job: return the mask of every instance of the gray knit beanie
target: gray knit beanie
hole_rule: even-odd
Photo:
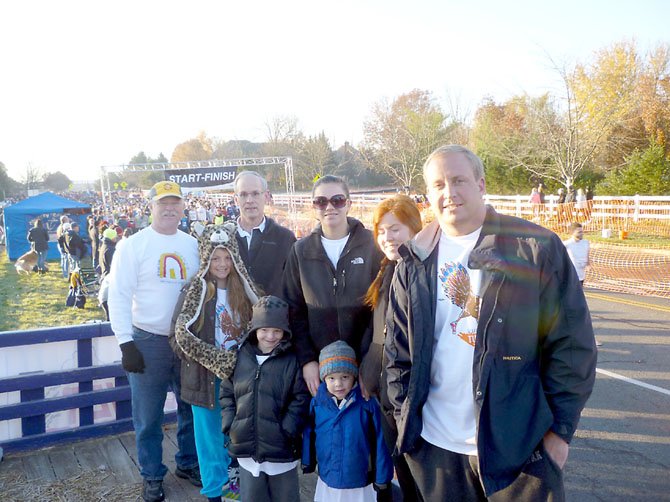
[[[283,300],[275,296],[265,296],[260,298],[258,302],[253,306],[253,310],[250,331],[250,335],[260,328],[278,328],[291,335],[288,319],[288,304]]]
[[[320,379],[323,380],[330,374],[337,372],[352,374],[356,378],[358,375],[358,366],[355,351],[345,341],[339,340],[328,345],[320,352],[319,359],[319,369]]]

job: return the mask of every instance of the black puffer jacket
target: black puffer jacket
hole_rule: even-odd
[[[378,272],[382,256],[381,251],[375,246],[372,234],[356,219],[348,218],[350,236],[338,262],[337,271],[333,266],[321,243],[322,232],[319,226],[308,236],[296,243],[290,253],[284,274],[284,288],[283,297],[290,305],[290,322],[299,361],[302,366],[311,361],[318,361],[318,354],[326,345],[341,339],[353,347],[360,359],[362,339],[371,319],[371,310],[362,300]]]
[[[265,461],[278,462],[290,462],[301,457],[302,430],[309,411],[310,395],[302,376],[302,371],[288,339],[283,340],[273,351],[270,356],[262,365],[258,364],[256,356],[261,355],[255,344],[255,334],[252,333],[242,344],[232,378],[221,382],[222,430],[231,438],[227,449],[233,457],[250,457],[260,463]]]

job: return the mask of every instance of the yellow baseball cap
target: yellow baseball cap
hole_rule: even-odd
[[[157,201],[163,198],[168,196],[177,197],[183,200],[183,197],[180,186],[176,183],[169,181],[162,181],[155,184],[151,189],[149,193],[149,198],[153,201]]]

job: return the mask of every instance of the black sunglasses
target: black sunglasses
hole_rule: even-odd
[[[336,209],[340,209],[344,207],[348,199],[345,195],[339,194],[335,195],[329,199],[324,196],[319,196],[314,198],[312,202],[314,207],[320,210],[325,210],[329,203]]]

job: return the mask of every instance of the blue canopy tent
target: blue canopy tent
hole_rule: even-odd
[[[88,238],[87,231],[86,215],[92,211],[90,205],[82,203],[62,197],[51,192],[45,192],[4,208],[4,218],[6,237],[6,249],[10,260],[15,260],[30,249],[30,244],[26,238],[28,232],[36,218],[41,218],[45,227],[49,233],[50,239],[47,259],[58,259],[60,255],[57,248],[57,241],[55,233],[62,215],[67,215],[70,219],[79,222],[81,238]]]

